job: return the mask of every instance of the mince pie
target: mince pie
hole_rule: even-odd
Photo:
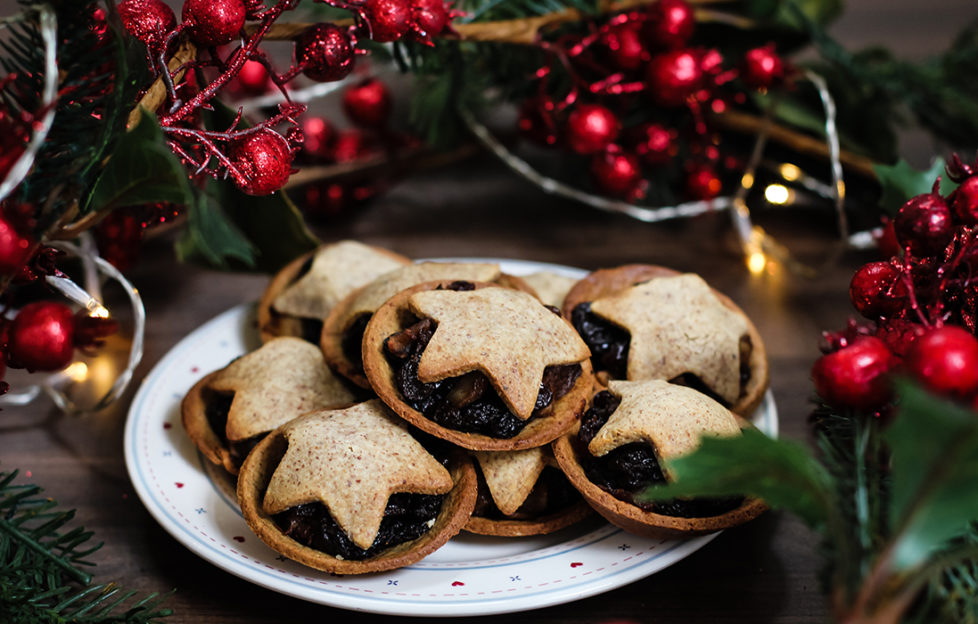
[[[380,398],[405,419],[430,434],[471,450],[515,450],[544,445],[566,431],[581,414],[593,383],[588,348],[566,320],[528,293],[491,284],[459,282],[427,282],[400,292],[378,308],[365,329],[362,344],[364,366],[368,380]]]
[[[261,297],[258,308],[259,329],[263,343],[277,336],[297,336],[319,345],[323,321],[335,305],[353,291],[385,273],[411,263],[410,259],[380,247],[370,246],[351,240],[345,240],[323,245],[295,259],[276,274]]]
[[[298,338],[282,337],[271,340],[258,349],[234,360],[224,368],[207,375],[191,388],[181,403],[182,422],[190,438],[209,461],[222,466],[230,473],[236,474],[244,458],[259,439],[278,426],[304,413],[319,409],[349,405],[356,399],[343,381],[329,370],[318,347]]]
[[[397,293],[419,283],[436,280],[465,280],[473,282],[493,282],[531,292],[530,288],[518,278],[502,273],[498,264],[481,263],[422,262],[397,269],[381,276],[346,297],[336,306],[325,320],[320,344],[327,361],[332,368],[363,388],[370,387],[363,371],[361,343],[364,330],[372,315],[384,302]]]
[[[525,536],[551,533],[571,525],[592,514],[592,510],[560,471],[549,445],[517,451],[474,451],[479,489],[475,510],[463,529],[476,534],[503,536]]]
[[[707,396],[693,389],[661,380],[633,381],[612,380],[608,389],[595,395],[591,407],[574,430],[554,442],[554,452],[562,470],[593,508],[612,523],[630,532],[653,537],[680,537],[719,530],[751,520],[767,508],[757,499],[737,497],[680,499],[647,502],[635,497],[651,486],[672,481],[667,462],[696,450],[701,436],[734,436],[740,434],[741,426],[750,426],[738,416]]]
[[[563,310],[592,351],[592,363],[599,380],[616,379],[640,380],[661,379],[690,386],[707,394],[739,414],[748,415],[760,404],[769,382],[769,372],[765,349],[759,333],[744,313],[728,298],[714,290],[699,276],[648,265],[629,265],[594,272],[573,287],[565,300]]]
[[[238,479],[238,500],[247,523],[267,545],[289,558],[316,569],[341,574],[355,574],[394,569],[418,561],[457,534],[472,511],[476,496],[476,483],[471,461],[460,452],[438,458],[409,433],[408,426],[377,399],[342,409],[315,411],[280,427],[264,438],[245,461]]]

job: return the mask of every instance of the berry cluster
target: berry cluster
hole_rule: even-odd
[[[934,392],[978,407],[978,292],[974,286],[978,267],[978,165],[965,165],[956,157],[948,167],[948,176],[959,185],[950,195],[942,196],[936,182],[931,192],[913,197],[903,205],[890,225],[900,253],[885,261],[870,262],[854,273],[849,291],[853,305],[870,323],[853,323],[843,332],[826,333],[828,353],[815,362],[812,372],[817,394],[830,405],[872,411],[884,407],[890,399],[890,379],[895,372],[909,375]]]
[[[326,0],[329,5],[351,11],[356,19],[351,27],[319,22],[305,29],[296,37],[292,67],[282,73],[275,72],[259,44],[283,13],[298,6],[298,0],[279,0],[269,7],[261,0],[184,0],[179,24],[173,11],[161,0],[122,0],[117,9],[127,31],[146,45],[149,64],[167,90],[157,115],[170,147],[196,176],[229,177],[247,194],[264,195],[280,189],[291,175],[293,158],[303,140],[296,118],[306,108],[291,101],[286,85],[300,74],[314,81],[340,81],[352,72],[357,54],[366,54],[357,48],[358,39],[366,37],[383,43],[407,38],[430,45],[433,37],[450,29],[450,21],[458,15],[441,0]],[[210,107],[210,102],[224,86],[236,84],[247,89],[263,88],[270,83],[280,90],[286,100],[275,114],[251,127],[242,127],[240,112],[225,131],[204,130],[200,124],[200,111]],[[186,39],[197,49],[190,59],[176,59],[176,48]],[[226,53],[219,48],[237,40],[241,43]],[[282,135],[273,128],[283,123],[292,127]],[[218,74],[203,85],[197,79],[198,75],[209,75]]]
[[[555,41],[540,42],[552,61],[537,71],[538,93],[521,104],[517,126],[524,136],[543,145],[559,146],[589,157],[592,181],[603,194],[633,200],[643,197],[647,188],[646,170],[659,170],[678,157],[685,163],[675,182],[689,199],[712,199],[723,189],[722,170],[737,170],[740,164],[736,158],[724,157],[706,119],[706,111],[720,113],[733,103],[742,104],[746,101],[745,89],[764,89],[781,84],[788,73],[784,63],[771,44],[748,51],[735,67],[716,49],[691,45],[696,23],[693,8],[684,0],[661,0],[641,9],[615,15],[585,35],[563,35]],[[563,70],[570,76],[572,87],[561,100],[548,93],[548,79]],[[626,128],[623,120],[632,120]]]

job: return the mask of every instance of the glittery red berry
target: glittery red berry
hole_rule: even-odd
[[[955,326],[946,326],[928,331],[912,343],[905,359],[905,365],[908,372],[927,387],[937,393],[960,398],[970,397],[978,391],[978,339],[965,329]]]
[[[898,363],[898,359],[892,354],[883,341],[875,337],[866,336],[857,338],[848,346],[835,352],[824,355],[816,361],[811,372],[816,392],[827,403],[838,408],[847,407],[866,410],[879,408],[891,398],[891,387],[889,374]]]
[[[391,108],[391,94],[387,86],[381,81],[375,78],[368,78],[349,87],[344,92],[342,98],[342,108],[349,119],[354,123],[362,127],[377,128],[385,126],[389,120]]]
[[[408,32],[412,23],[412,12],[408,0],[366,0],[363,10],[370,27],[371,39],[380,42],[390,42],[399,40]]]
[[[712,167],[708,165],[696,165],[687,173],[686,182],[686,190],[688,195],[692,198],[698,200],[707,200],[712,199],[719,195],[722,190],[722,182]]]
[[[875,335],[886,343],[889,349],[898,357],[904,357],[914,341],[926,331],[926,327],[922,325],[903,318],[893,318],[880,321],[876,330]]]
[[[854,274],[849,287],[850,298],[855,308],[865,317],[873,320],[894,315],[904,309],[907,299],[907,289],[901,278],[901,271],[888,262],[870,262],[863,266]]]
[[[695,17],[693,9],[685,0],[660,0],[649,6],[647,13],[647,19],[643,28],[643,33],[650,47],[671,48],[677,48],[685,45],[695,28]]]
[[[239,72],[231,84],[241,92],[250,95],[261,95],[267,92],[272,85],[271,77],[264,65],[260,62],[252,60],[247,60],[242,66]]]
[[[412,27],[421,38],[429,38],[440,34],[448,24],[450,17],[449,11],[443,0],[411,0],[410,11]]]
[[[245,6],[242,0],[185,0],[182,11],[182,20],[187,25],[190,38],[199,46],[204,47],[219,46],[229,43],[238,36],[245,22],[246,13]]]
[[[355,129],[348,129],[339,133],[336,137],[333,148],[333,159],[338,163],[352,162],[360,158],[366,154],[368,150],[367,140],[362,131]]]
[[[304,74],[312,80],[323,82],[340,80],[348,75],[354,66],[355,50],[349,35],[344,29],[330,23],[320,23],[307,28],[296,41],[296,58]]]
[[[781,58],[776,52],[773,44],[751,49],[745,54],[741,68],[741,77],[746,84],[753,88],[767,88],[778,83],[783,80],[785,73],[784,64]]]
[[[675,156],[678,148],[676,141],[676,131],[656,123],[650,122],[631,129],[627,134],[627,142],[641,159],[647,164],[655,166],[662,165],[666,163]]]
[[[228,157],[237,169],[240,175],[235,175],[234,180],[240,189],[250,195],[267,195],[280,189],[288,180],[291,173],[292,155],[288,143],[284,137],[269,129],[263,129],[246,136],[230,146]]]
[[[954,214],[958,221],[967,225],[973,225],[978,224],[978,176],[973,176],[965,179],[955,191],[952,197],[952,207]]]
[[[703,74],[700,55],[693,50],[681,49],[654,56],[647,67],[646,80],[650,88],[650,95],[659,105],[667,107],[678,107],[701,86],[703,79]]]
[[[894,221],[894,227],[897,238],[902,245],[909,247],[911,252],[919,256],[929,256],[936,255],[943,251],[953,236],[953,226],[950,209],[944,199],[936,193],[928,193],[913,197],[902,206]]]
[[[336,132],[332,124],[326,119],[322,117],[305,117],[300,124],[304,137],[302,148],[303,153],[317,159],[325,159],[331,156],[332,145]]]
[[[0,217],[0,275],[10,275],[19,271],[27,262],[30,257],[34,245],[30,236],[21,235],[8,219]]]
[[[647,59],[648,55],[640,37],[638,25],[629,22],[612,27],[599,38],[599,51],[613,67],[625,71],[633,71],[639,69]]]
[[[620,123],[616,115],[606,107],[596,104],[580,104],[572,111],[568,117],[565,129],[565,137],[568,145],[575,152],[582,154],[594,154],[607,148],[618,136],[620,129]]]
[[[152,53],[161,53],[166,35],[176,28],[176,18],[172,9],[161,0],[124,0],[117,5],[120,19],[127,32],[144,43]]]
[[[643,178],[639,160],[635,155],[623,152],[617,149],[610,149],[593,156],[590,167],[590,171],[593,182],[602,192],[610,196],[633,199],[642,194]]]
[[[74,346],[74,316],[71,309],[63,303],[48,301],[37,301],[25,305],[17,314],[9,327],[7,348],[8,364],[14,368],[25,368],[29,371],[54,371],[63,368],[72,361]]]

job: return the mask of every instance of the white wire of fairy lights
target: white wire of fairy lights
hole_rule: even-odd
[[[44,72],[44,82],[40,108],[44,113],[40,123],[34,126],[34,134],[24,151],[0,183],[0,200],[6,198],[27,175],[33,165],[36,155],[44,141],[52,125],[55,113],[55,101],[57,97],[58,76],[57,57],[57,22],[55,13],[49,5],[44,4],[32,7],[17,15],[0,19],[0,29],[7,28],[11,23],[37,18],[43,43],[45,65]]]
[[[750,267],[762,269],[767,258],[775,259],[802,273],[810,273],[810,269],[792,259],[786,249],[752,222],[746,199],[755,182],[755,172],[761,161],[768,136],[770,123],[777,104],[776,99],[765,113],[764,123],[756,139],[739,187],[733,195],[666,206],[641,206],[629,202],[596,195],[541,173],[507,147],[466,107],[459,107],[459,115],[477,140],[513,171],[548,194],[564,197],[607,212],[620,213],[643,222],[651,223],[696,216],[707,212],[729,209],[734,227]],[[844,211],[845,191],[836,118],[836,106],[823,78],[814,72],[806,71],[803,75],[811,82],[819,94],[825,116],[824,130],[828,147],[832,182],[827,194],[833,203],[841,241],[846,242],[849,238],[847,218]]]

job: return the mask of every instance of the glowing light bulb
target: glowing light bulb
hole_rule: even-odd
[[[767,201],[773,204],[782,205],[789,203],[792,198],[792,193],[790,189],[780,184],[770,184],[765,189],[764,194]]]
[[[783,163],[779,169],[780,173],[783,178],[788,181],[797,181],[801,176],[801,171],[799,167],[790,163]]]
[[[78,361],[80,362],[74,362],[65,368],[61,373],[75,383],[79,383],[85,380],[88,375],[88,367],[86,363]]]
[[[757,275],[763,272],[767,265],[767,256],[762,252],[758,251],[750,254],[747,259],[747,265],[749,270],[752,274]]]
[[[89,316],[95,318],[109,318],[110,314],[109,310],[101,304],[96,303],[89,311]]]
[[[754,178],[753,174],[749,173],[745,173],[742,177],[741,184],[743,188],[749,189],[753,187],[754,183]]]

